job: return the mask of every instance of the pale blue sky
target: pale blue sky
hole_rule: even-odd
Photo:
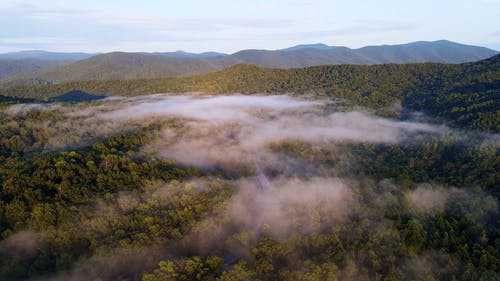
[[[461,43],[484,46],[500,50],[500,0],[420,0],[416,1],[392,0],[352,0],[348,1],[326,0],[265,0],[242,1],[218,0],[191,0],[171,1],[149,0],[134,1],[128,0],[24,0],[1,0],[0,5],[0,52],[36,49],[55,51],[107,52],[112,51],[174,51],[179,49],[196,52],[208,51],[233,52],[243,49],[278,49],[298,44],[322,42],[331,45],[346,46],[354,48],[369,45],[406,43],[414,41],[447,39]]]

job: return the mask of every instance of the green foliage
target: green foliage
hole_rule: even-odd
[[[243,93],[247,94],[260,93],[274,94],[279,93],[311,94],[346,100],[353,104],[369,107],[384,115],[393,114],[386,110],[399,101],[410,110],[420,110],[434,117],[443,118],[450,126],[479,130],[498,132],[499,116],[498,80],[500,82],[500,55],[480,62],[456,65],[438,64],[393,64],[366,66],[360,65],[337,65],[309,67],[300,69],[272,69],[249,65],[236,65],[217,72],[191,77],[104,81],[86,81],[47,85],[18,86],[0,89],[0,94],[11,96],[19,96],[39,99],[59,95],[77,89],[85,92],[108,95],[140,95],[156,93],[172,93],[199,92],[225,94]]]
[[[203,259],[197,256],[191,258],[172,261],[163,261],[159,263],[159,269],[154,270],[151,274],[147,274],[142,277],[142,281],[162,281],[177,280],[182,281],[199,280],[197,281],[206,280],[215,280],[215,277],[219,275],[221,270],[221,266],[223,261],[220,257],[216,257],[210,256]]]
[[[411,143],[405,143],[394,145],[360,145],[352,148],[356,152],[363,174],[380,179],[385,178],[392,178],[402,182],[408,181],[421,182],[437,182],[450,185],[464,187],[475,185],[484,189],[498,197],[500,196],[497,184],[500,179],[498,172],[500,168],[500,161],[498,147],[494,146],[478,147],[466,142],[461,143],[445,139],[430,139],[421,144]]]
[[[499,178],[500,162],[497,144],[489,144],[485,134],[471,133],[458,135],[426,136],[391,144],[357,144],[315,145],[292,140],[273,143],[269,148],[286,159],[311,166],[319,173],[352,181],[352,198],[344,215],[327,225],[330,213],[298,204],[286,210],[298,217],[290,227],[295,231],[278,235],[269,230],[281,226],[266,224],[259,229],[234,222],[233,187],[241,182],[238,174],[227,175],[222,171],[207,171],[179,165],[164,158],[152,157],[141,150],[165,128],[183,130],[183,120],[171,120],[148,125],[126,124],[109,131],[99,131],[108,124],[88,125],[86,118],[65,114],[67,105],[59,105],[52,110],[24,110],[16,104],[17,114],[0,112],[0,280],[40,279],[67,271],[75,275],[103,264],[110,273],[123,262],[122,274],[95,274],[95,279],[110,280],[305,280],[497,280],[500,273],[500,227],[498,219]],[[241,65],[216,73],[190,78],[124,81],[81,82],[26,89],[26,97],[40,90],[39,99],[45,91],[81,88],[94,92],[118,93],[124,91],[134,94],[161,91],[205,90],[209,92],[284,92],[307,93],[341,99],[349,106],[363,105],[383,112],[384,108],[402,99],[404,105],[447,120],[458,127],[498,131],[498,57],[481,63],[458,65],[423,64],[419,65],[327,66],[289,70],[277,70]],[[408,197],[424,184],[436,186],[448,196],[438,207],[420,211]],[[299,217],[302,211],[321,226],[309,232]],[[146,260],[142,267],[135,268],[131,258],[138,248],[139,260]],[[18,98],[2,97],[6,104],[26,102]],[[255,215],[240,212],[237,219],[246,220]],[[10,88],[2,91],[17,91],[24,88]],[[72,105],[83,110],[86,105]],[[53,138],[59,132],[63,139]]]
[[[473,84],[452,89],[443,93],[436,92],[429,94],[416,94],[405,98],[403,104],[415,110],[420,110],[427,113],[432,116],[439,117],[449,121],[449,124],[456,127],[469,128],[485,131],[500,132],[500,79],[494,82],[479,84]]]
[[[169,182],[201,174],[197,170],[179,167],[167,160],[146,161],[138,157],[134,153],[156,126],[152,126],[127,134],[120,135],[96,142],[91,145],[75,150],[35,154],[37,139],[3,145],[0,169],[1,188],[0,195],[0,232],[5,240],[15,232],[28,228],[42,233],[47,244],[44,250],[33,255],[10,255],[8,249],[0,249],[0,279],[23,278],[33,274],[67,268],[80,257],[106,247],[129,247],[135,244],[148,245],[156,241],[166,241],[170,239],[179,239],[190,229],[190,222],[197,220],[209,209],[206,204],[212,204],[219,200],[217,189],[212,189],[210,195],[171,186],[170,197],[158,201],[151,193],[158,188],[147,191],[139,191],[146,183],[153,181]],[[102,197],[106,204],[121,206],[109,209],[114,215],[104,220],[102,218],[94,219],[91,204],[98,197]],[[121,192],[143,192],[144,200],[128,200],[133,196],[117,196]]]

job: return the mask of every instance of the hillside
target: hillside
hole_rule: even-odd
[[[284,280],[458,280],[498,280],[500,262],[498,212],[500,161],[498,135],[488,133],[500,133],[500,55],[479,62],[458,64],[327,65],[293,69],[276,69],[240,64],[217,72],[189,77],[80,82],[0,88],[0,280],[139,280],[146,281],[169,280]],[[213,95],[190,95],[189,91],[202,91]],[[131,97],[101,99],[105,94]],[[18,96],[38,98],[39,103]],[[415,110],[429,114],[424,119]]]
[[[95,80],[132,79],[161,77],[165,76],[172,77],[197,74],[210,72],[218,69],[215,65],[205,60],[193,58],[178,58],[160,55],[139,53],[131,53],[115,52],[96,56],[70,64],[40,72],[15,77],[15,78],[6,80],[5,85],[29,83],[49,84],[72,81]]]
[[[471,62],[485,59],[497,54],[498,52],[486,48],[461,44],[445,40],[430,42],[422,41],[399,45],[367,46],[354,51],[361,55],[375,60],[379,63],[384,63],[396,61],[403,63],[430,62],[451,63],[458,63]]]
[[[414,63],[425,62],[448,63],[460,63],[477,61],[488,58],[498,53],[498,52],[482,47],[470,46],[444,40],[429,42],[424,41],[398,45],[369,46],[357,49],[351,49],[344,47],[332,47],[322,44],[300,45],[286,49],[274,51],[258,50],[246,50],[231,55],[243,63],[254,64],[268,67],[287,68],[304,67],[317,65],[330,64],[372,64],[395,63]]]
[[[30,73],[47,69],[63,65],[71,62],[68,61],[58,60],[45,60],[25,58],[23,59],[0,59],[0,79],[4,79],[10,77],[22,74]]]
[[[65,93],[75,89],[97,94],[126,96],[159,93],[173,93],[200,92],[221,94],[246,93],[281,93],[310,94],[348,100],[354,105],[366,106],[374,109],[381,114],[394,114],[386,111],[393,105],[400,102],[409,109],[424,111],[432,116],[445,119],[450,125],[467,128],[499,132],[500,116],[498,110],[500,103],[498,81],[500,81],[500,54],[489,59],[474,63],[454,64],[437,64],[433,63],[411,64],[389,64],[368,66],[364,65],[336,65],[318,66],[299,69],[273,69],[250,65],[237,65],[217,72],[190,77],[174,78],[141,79],[121,81],[117,80],[101,81],[83,81],[45,86],[20,86],[0,89],[2,95],[27,97],[40,99]]]
[[[70,280],[137,280],[148,281],[181,280],[232,281],[245,280],[278,281],[383,280],[498,280],[500,259],[498,217],[499,181],[498,137],[480,132],[450,129],[415,118],[404,120],[376,116],[359,107],[340,104],[332,91],[332,99],[308,97],[253,95],[176,96],[161,94],[78,103],[10,104],[24,101],[0,97],[8,104],[0,104],[0,280]],[[384,78],[382,67],[319,67],[289,71],[240,65],[219,73],[191,79],[169,79],[175,81],[229,84],[224,78],[238,79],[235,87],[257,88],[291,84],[314,83],[319,70],[326,75],[321,80],[332,87],[344,85],[327,79],[337,69],[353,82],[375,77],[388,81],[400,82],[411,77]],[[431,74],[452,79],[449,85],[462,83],[468,76],[472,86],[479,77],[493,77],[496,60],[470,66],[412,65],[412,74],[422,75],[402,86],[390,85],[382,92],[362,92],[359,96],[368,98],[432,78]],[[117,85],[135,88],[140,84],[119,81]],[[464,105],[480,105],[475,98],[465,101]],[[401,66],[386,66],[387,70],[402,70]],[[79,91],[68,98],[87,96]]]
[[[417,63],[421,62],[454,63],[472,62],[491,57],[499,52],[481,47],[469,46],[443,40],[432,42],[417,42],[408,44],[387,46],[373,46],[356,49],[351,49],[344,47],[333,47],[322,44],[300,45],[286,49],[272,51],[266,50],[245,50],[229,55],[225,55],[217,53],[205,53],[197,54],[180,52],[151,54],[143,53],[110,53],[97,56],[71,64],[35,73],[13,77],[0,81],[0,85],[7,86],[33,84],[49,84],[73,81],[92,80],[120,80],[144,78],[171,77],[189,76],[218,70],[238,64],[252,64],[266,67],[279,68],[296,68],[323,65],[338,64],[362,64],[366,65],[390,63]]]

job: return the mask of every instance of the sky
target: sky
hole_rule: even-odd
[[[431,41],[445,39],[466,44],[484,46],[500,51],[500,0],[351,0],[347,1],[329,0],[253,0],[249,1],[227,0],[183,0],[179,1],[159,0],[1,0],[0,5],[0,52],[28,50],[42,50],[68,52],[95,52],[128,51],[160,52],[181,50],[193,52],[215,51],[231,53],[244,49],[278,49],[300,44],[318,43],[355,48],[369,45],[396,44],[418,41]]]

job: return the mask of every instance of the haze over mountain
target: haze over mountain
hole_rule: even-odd
[[[8,83],[19,84],[32,83],[36,84],[55,83],[69,81],[96,80],[119,80],[136,78],[169,77],[173,77],[182,76],[188,74],[197,74],[211,72],[220,68],[205,60],[192,58],[178,58],[155,54],[114,52],[96,56],[69,64],[39,72],[13,77],[7,80]]]
[[[40,50],[30,50],[28,51],[12,52],[0,54],[0,59],[35,59],[44,60],[67,61],[73,61],[85,59],[89,58],[96,55],[91,53],[73,52],[65,53],[67,52],[52,52]]]
[[[197,53],[187,52],[180,50],[173,52],[156,52],[152,54],[157,54],[166,56],[182,58],[207,58],[214,57],[227,56],[228,54],[216,52],[209,52]]]
[[[54,60],[43,60],[37,59],[25,58],[23,59],[0,59],[0,79],[2,79],[21,74],[30,73],[47,69],[66,64],[72,61]]]
[[[47,69],[59,66],[80,60],[90,58],[96,54],[84,53],[74,53],[52,52],[37,50],[28,51],[12,52],[0,54],[0,79],[4,79],[12,76],[30,73]]]
[[[332,47],[322,44],[304,45],[300,45],[286,49],[274,51],[260,50],[246,50],[238,52],[231,56],[245,63],[254,64],[269,67],[288,68],[303,67],[328,64],[367,64],[400,63],[435,62],[446,63],[459,63],[476,61],[490,57],[498,53],[496,51],[481,47],[465,45],[445,40],[431,42],[421,41],[407,44],[393,45],[369,46],[357,49],[352,49],[345,47]]]
[[[381,115],[402,118],[410,118],[404,111],[408,110],[422,112],[434,118],[436,122],[445,122],[449,126],[496,133],[500,132],[499,96],[500,92],[500,54],[488,59],[472,63],[454,64],[388,64],[367,66],[363,65],[328,65],[291,69],[274,69],[245,64],[236,65],[217,72],[189,77],[124,80],[90,81],[80,81],[50,85],[35,85],[0,88],[0,101],[15,103],[21,101],[14,99],[19,97],[44,101],[62,97],[67,101],[77,101],[88,98],[87,92],[101,96],[128,96],[164,93],[203,93],[212,95],[241,93],[248,94],[278,94],[291,93],[313,97],[329,98],[340,102],[347,101],[351,105],[367,107]]]
[[[11,77],[2,81],[1,85],[6,86],[29,84],[47,84],[74,81],[89,80],[98,80],[170,77],[176,77],[207,73],[234,65],[243,63],[275,68],[293,68],[332,64],[369,64],[434,62],[445,63],[456,63],[471,62],[485,59],[497,54],[498,52],[484,47],[470,46],[444,40],[430,42],[421,41],[407,44],[393,45],[369,46],[357,49],[328,46],[324,44],[298,45],[290,48],[278,50],[245,50],[229,55],[211,52],[198,54],[188,53],[182,51],[150,54],[146,53],[130,53],[116,52],[99,55],[70,64],[43,71]]]
[[[292,51],[308,49],[325,50],[333,49],[337,47],[333,46],[329,46],[325,44],[321,43],[316,43],[314,44],[301,44],[291,47],[283,49],[280,50],[283,51]]]

